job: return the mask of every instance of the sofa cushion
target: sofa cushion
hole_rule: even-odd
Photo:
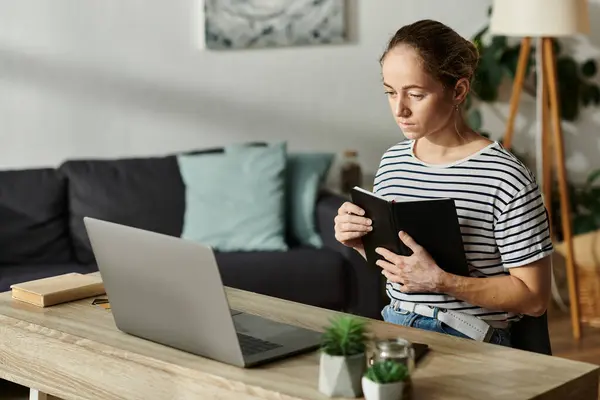
[[[68,213],[66,191],[66,181],[53,169],[28,169],[26,170],[6,170],[0,172],[0,264],[32,264],[65,263],[72,261],[72,254],[68,226]]]
[[[340,310],[344,307],[346,298],[346,266],[345,261],[339,253],[328,249],[316,249],[309,247],[294,247],[285,252],[237,252],[231,253],[219,252],[215,254],[221,273],[224,285],[232,287],[288,300],[325,308]]]
[[[286,221],[286,240],[291,245],[310,246],[318,248],[322,247],[323,243],[316,227],[316,202],[320,191],[335,157],[335,153],[325,152],[288,152],[286,166],[286,203],[285,207]],[[254,142],[252,143],[237,143],[226,147],[225,152],[231,154],[239,154],[247,151],[248,147],[264,147],[270,145],[265,142]]]
[[[68,177],[68,189],[70,214],[70,229],[76,258],[80,263],[89,264],[94,263],[94,257],[84,226],[83,217],[87,216],[174,236],[181,236],[185,203],[185,191],[175,156],[163,157],[139,158],[109,160],[75,160],[65,162],[59,169]]]
[[[0,266],[0,292],[9,291],[12,284],[30,281],[73,272],[86,273],[96,272],[98,268],[94,265],[85,265],[74,263],[66,263],[62,264],[49,264],[42,267],[37,264],[15,265],[4,265]]]
[[[286,147],[284,142],[271,146],[261,147],[241,146],[239,151],[233,153],[192,156],[178,156],[179,169],[186,188],[186,207],[182,237],[189,240],[200,242],[221,251],[284,251],[288,249],[285,238],[285,189]]]
[[[289,235],[301,245],[319,248],[323,247],[322,239],[316,227],[316,205],[319,193],[326,178],[334,158],[334,153],[292,153],[288,155],[287,170],[287,211]]]

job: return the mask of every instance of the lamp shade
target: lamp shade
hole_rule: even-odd
[[[588,11],[588,0],[494,0],[490,25],[490,32],[497,35],[541,37],[555,37],[589,33],[590,25]]]

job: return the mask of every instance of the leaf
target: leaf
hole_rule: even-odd
[[[594,214],[593,217],[594,224],[594,228],[591,230],[593,231],[597,230],[600,226],[600,215],[598,214]]]
[[[473,36],[472,40],[475,41],[479,41],[481,42],[483,35],[488,31],[489,27],[487,26],[485,26],[478,32]]]
[[[593,101],[595,105],[600,105],[600,87],[596,84],[590,84],[588,85],[592,95],[592,101]]]
[[[330,321],[330,325],[324,331],[321,341],[321,347],[325,353],[336,356],[348,356],[364,352],[366,344],[366,334],[365,321],[361,319],[350,316],[340,316]]]
[[[582,85],[581,96],[581,100],[583,105],[586,107],[592,103],[594,94],[593,95],[593,90],[591,85]]]
[[[596,74],[597,70],[596,62],[592,59],[588,59],[582,66],[581,71],[584,76],[590,78],[594,76]]]
[[[491,43],[487,47],[483,45],[481,38],[483,33],[487,32],[487,27],[485,27],[474,36],[474,41],[480,52],[480,60],[473,82],[473,92],[476,93],[480,100],[487,102],[491,102],[496,101],[498,94],[498,89],[503,80],[506,71],[501,60],[507,45],[507,37],[500,35],[492,37]]]
[[[593,217],[587,216],[579,215],[574,217],[573,222],[573,230],[574,234],[583,234],[592,231],[596,229],[596,225]]]
[[[520,50],[520,46],[513,46],[505,49],[500,59],[500,62],[506,70],[511,78],[511,80],[515,78],[519,55]]]
[[[578,205],[584,202],[585,192],[580,190],[573,184],[568,184],[568,191],[571,208],[571,213],[575,214],[577,211]],[[554,196],[557,202],[557,206],[560,210],[560,204],[559,200],[561,195],[557,192],[555,196]]]
[[[578,77],[578,68],[576,63],[574,59],[569,57],[561,57],[557,59],[557,70],[559,78],[561,77],[570,79],[574,79]]]
[[[490,75],[490,71],[483,66],[476,71],[476,75],[473,84],[473,89],[479,98],[480,99],[485,102],[493,102],[497,100],[498,94],[498,85],[494,85],[494,83]]]
[[[597,202],[592,208],[591,213],[592,213],[597,225],[600,225],[600,202]]]
[[[483,52],[483,44],[481,40],[479,39],[474,39],[473,42],[476,48],[479,55],[481,55]]]
[[[571,100],[570,102],[568,101],[561,102],[560,109],[561,107],[561,116],[565,121],[574,122],[577,118],[579,114],[579,109],[578,102]]]
[[[562,49],[561,50],[561,46],[559,42],[556,38],[552,38],[551,40],[554,54],[557,56],[559,55]]]
[[[600,206],[600,187],[594,187],[590,189],[589,189],[588,193],[589,197],[589,202],[588,200],[589,208],[591,209],[596,208],[594,207]]]
[[[574,121],[577,117],[579,113],[579,101],[573,101],[580,98],[580,83],[577,64],[574,59],[567,57],[560,57],[557,61],[557,74],[559,95],[560,97],[559,101],[561,110],[561,116],[568,121]]]
[[[597,179],[600,178],[600,169],[599,169],[592,171],[588,176],[586,180],[586,184],[589,186],[592,186]]]
[[[581,88],[580,92],[582,104],[587,107],[592,104],[592,103],[596,105],[600,104],[600,88],[595,84],[589,84],[581,83]]]
[[[600,217],[600,198],[596,197],[594,202],[593,203],[590,208],[591,213],[593,214],[594,218],[596,221],[597,224]]]
[[[504,70],[501,65],[495,57],[490,56],[482,62],[487,64],[489,84],[497,89],[502,82],[504,75]]]
[[[376,383],[382,384],[403,381],[407,378],[409,374],[408,369],[405,365],[390,359],[377,361],[367,369],[365,376],[370,380]]]
[[[475,109],[469,113],[467,117],[467,121],[469,125],[474,131],[478,131],[481,129],[482,123],[482,117],[481,112],[479,109]]]
[[[499,35],[493,37],[491,43],[490,47],[494,50],[494,54],[495,56],[499,56],[504,49],[506,48],[507,44],[507,38],[508,37]]]
[[[506,47],[507,45],[507,37],[503,35],[495,35],[492,39],[492,45],[496,47]]]

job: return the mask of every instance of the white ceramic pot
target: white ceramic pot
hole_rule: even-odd
[[[405,383],[403,381],[383,384],[374,382],[363,376],[362,379],[362,387],[365,399],[366,400],[402,400]]]
[[[363,353],[347,357],[343,356],[331,356],[321,351],[319,371],[319,391],[324,394],[330,397],[343,397],[354,398],[362,396],[362,390],[361,379],[366,370],[366,355]]]

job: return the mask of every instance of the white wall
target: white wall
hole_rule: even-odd
[[[194,0],[162,1],[123,0],[3,0],[0,6],[0,168],[55,165],[70,157],[111,157],[165,153],[178,150],[222,145],[246,140],[287,140],[291,150],[320,150],[340,152],[347,148],[358,148],[365,170],[371,174],[376,168],[382,151],[403,138],[391,117],[380,83],[379,57],[390,35],[402,25],[424,17],[441,20],[468,37],[485,23],[490,0],[349,0],[352,40],[347,45],[302,47],[226,52],[210,52],[197,49],[194,34],[198,28],[194,16],[197,5]],[[501,135],[503,122],[490,114],[487,128]],[[586,138],[586,148],[598,153],[598,136],[594,130],[595,139]],[[586,114],[582,126],[593,129],[592,117]],[[517,133],[517,144],[528,142],[527,136]],[[523,129],[526,118],[517,122],[517,129]],[[590,161],[600,163],[597,156]]]

